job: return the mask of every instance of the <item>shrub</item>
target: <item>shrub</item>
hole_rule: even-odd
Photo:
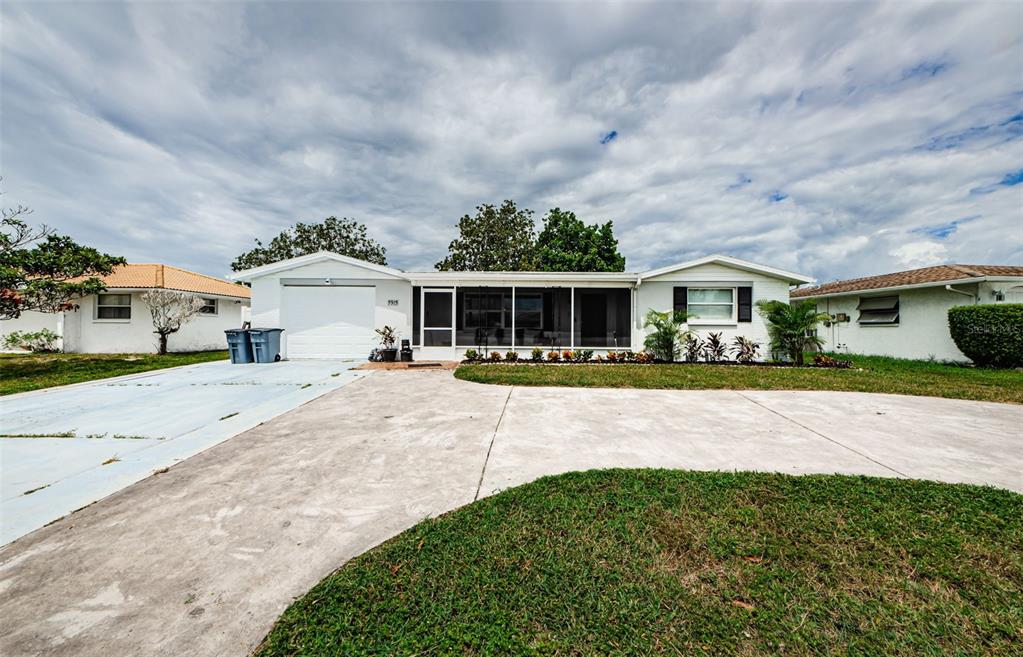
[[[539,347],[534,347],[531,352],[530,357],[532,361],[537,362],[542,361],[544,354],[543,349]]]
[[[552,351],[547,353],[547,360],[550,362],[556,362],[560,360],[560,353],[557,351]]]
[[[794,301],[790,304],[776,300],[769,301],[761,300],[756,303],[758,311],[764,318],[768,325],[768,332],[771,339],[771,348],[773,357],[785,356],[798,365],[804,365],[804,352],[812,348],[823,346],[824,340],[816,335],[817,323],[831,319],[826,313],[819,313],[814,302],[810,300]]]
[[[586,350],[577,350],[574,355],[575,356],[574,361],[582,363],[589,362],[593,358],[594,352],[591,348]]]
[[[611,363],[617,362],[618,358],[618,356],[616,352],[611,351],[607,353],[606,360]]]
[[[645,337],[644,344],[646,350],[653,353],[659,359],[670,362],[676,360],[680,353],[682,345],[689,333],[684,327],[688,318],[685,312],[678,311],[672,312],[659,312],[650,308],[645,318],[644,328],[650,328],[654,330]]]
[[[703,351],[703,342],[699,337],[694,334],[687,335],[684,345],[684,357],[687,362],[695,362],[699,360],[700,355]]]
[[[51,352],[56,351],[55,344],[61,336],[50,330],[46,329],[42,329],[34,332],[24,331],[13,331],[5,336],[3,342],[4,347],[10,349],[23,349],[32,352]]]
[[[632,362],[636,360],[636,354],[631,350],[626,350],[618,353],[618,357],[620,362]]]
[[[986,305],[962,306],[950,308],[948,312],[948,320],[951,336],[958,348],[978,366],[1006,368],[1023,367],[1023,304],[988,304]]]
[[[561,355],[562,359],[566,362],[571,362],[574,357],[573,351],[569,350],[564,350]]]
[[[743,363],[750,363],[758,359],[760,344],[743,336],[736,336],[733,341],[732,346],[732,352],[738,362]]]
[[[514,362],[518,360],[519,354],[515,351],[508,351],[505,355],[505,360],[509,362]]]
[[[703,351],[704,357],[707,362],[724,360],[727,352],[727,347],[720,332],[710,332],[704,344]]]
[[[604,363],[605,359],[603,355],[599,354],[598,353],[595,357],[594,361],[597,363]]]
[[[646,364],[654,362],[655,358],[654,354],[650,352],[645,351],[633,355],[634,361],[640,364]]]
[[[813,363],[814,367],[830,368],[847,369],[852,367],[852,361],[836,359],[825,354],[815,354],[813,358]]]
[[[470,348],[465,351],[465,355],[464,357],[466,361],[473,362],[480,360],[480,356],[479,352],[475,349]]]
[[[492,362],[501,362],[502,358],[501,352],[493,351],[489,355],[489,360]]]

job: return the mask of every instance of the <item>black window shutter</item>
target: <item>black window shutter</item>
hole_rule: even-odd
[[[752,287],[747,286],[743,287],[738,287],[737,292],[738,301],[737,316],[738,322],[752,322]]]
[[[673,287],[673,311],[678,312],[687,312],[687,287]]]

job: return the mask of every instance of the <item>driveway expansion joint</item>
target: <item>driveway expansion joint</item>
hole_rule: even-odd
[[[748,396],[740,391],[735,391],[739,396],[764,409],[820,437],[828,441],[884,468],[904,478],[911,478],[910,476],[876,459],[818,431]]]
[[[480,475],[476,491],[473,500],[474,502],[478,500],[493,446],[498,432],[506,411],[514,386],[511,386],[505,400],[491,439]]]

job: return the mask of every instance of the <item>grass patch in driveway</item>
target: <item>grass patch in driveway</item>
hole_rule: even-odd
[[[785,655],[845,654],[874,655],[1013,654],[1023,631],[1023,496],[999,489],[919,481],[840,476],[793,476],[751,473],[702,473],[660,470],[605,470],[543,478],[422,523],[342,566],[287,609],[255,654],[260,657],[296,655],[456,654]]]
[[[1023,403],[1023,371],[999,370],[872,356],[850,356],[842,354],[840,358],[854,361],[854,369],[805,368],[692,364],[654,365],[617,364],[613,365],[536,365],[486,364],[462,365],[455,372],[456,378],[481,383],[530,386],[555,386],[625,388],[769,390],[824,390],[886,393],[1014,403]]]
[[[164,355],[144,354],[0,354],[0,395],[6,395],[51,387],[191,364],[223,360],[228,358],[227,351],[211,351],[211,352],[177,353]]]

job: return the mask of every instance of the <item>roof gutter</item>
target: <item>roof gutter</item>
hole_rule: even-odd
[[[944,287],[947,291],[967,296],[974,300],[976,299],[975,294],[954,288],[953,288],[951,284],[946,284]]]
[[[1023,277],[996,277],[985,276],[943,281],[935,281],[923,283],[875,288],[862,288],[840,292],[800,295],[792,298],[816,299],[845,296],[855,296],[868,294],[944,286],[966,284],[973,284],[992,281],[1019,280],[1023,281]],[[962,292],[960,289],[955,291]]]

